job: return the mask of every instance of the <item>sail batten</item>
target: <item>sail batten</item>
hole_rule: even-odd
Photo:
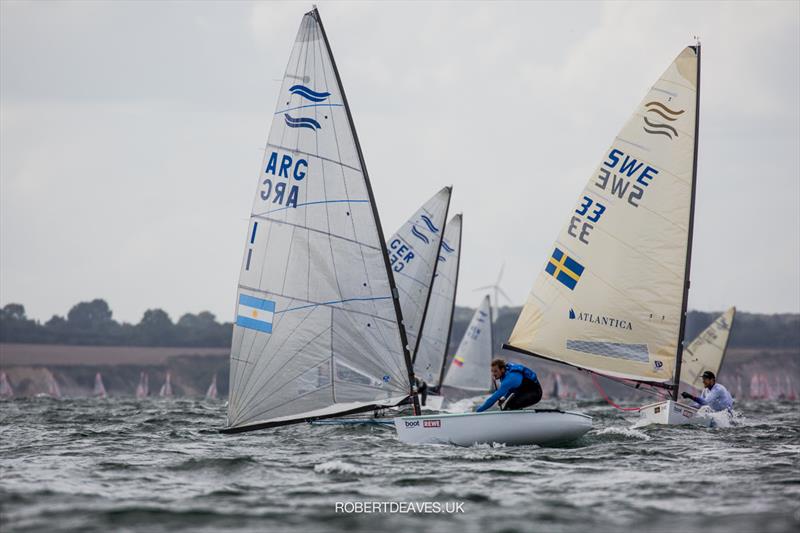
[[[228,431],[256,429],[400,403],[411,394],[410,361],[399,307],[373,195],[345,94],[319,15],[315,9],[304,16],[292,50],[267,141],[248,226],[238,288],[231,361]]]
[[[678,374],[689,272],[696,166],[699,50],[689,46],[683,50],[645,96],[607,150],[582,193],[552,248],[507,344],[514,349],[601,374],[646,383],[671,383]]]

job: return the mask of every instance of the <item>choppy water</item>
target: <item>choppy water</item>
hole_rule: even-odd
[[[301,532],[327,530],[372,531],[621,531],[796,531],[800,524],[800,417],[797,403],[754,402],[738,405],[746,418],[744,424],[724,430],[685,427],[629,429],[633,422],[609,407],[588,403],[568,406],[593,415],[595,428],[577,443],[567,448],[404,446],[395,440],[393,431],[377,427],[315,427],[304,425],[231,436],[216,433],[225,420],[223,403],[185,400],[35,400],[0,402],[0,528],[3,532],[33,530],[52,531],[144,530],[157,531],[279,530]],[[334,503],[354,501],[463,502],[463,514],[337,514]]]

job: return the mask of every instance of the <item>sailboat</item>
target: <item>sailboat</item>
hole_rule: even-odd
[[[231,350],[228,418],[223,433],[243,432],[376,410],[411,401],[416,412],[420,412],[413,379],[409,344],[403,322],[399,296],[365,163],[346,96],[318,10],[314,8],[303,17],[282,83],[249,220],[237,292],[237,302]]]
[[[140,373],[140,379],[136,389],[135,397],[140,399],[149,396],[149,376],[146,372],[142,371]]]
[[[42,393],[35,395],[39,397],[61,398],[62,394],[61,393],[60,387],[54,376],[50,370],[45,368],[44,370],[47,389],[47,393]]]
[[[167,371],[165,377],[165,381],[161,388],[159,392],[159,397],[172,397],[173,393],[171,383],[171,375],[170,371]]]
[[[491,299],[488,293],[483,299],[473,315],[451,362],[443,383],[446,387],[469,393],[473,396],[491,391],[492,386],[490,368],[493,352],[493,316]]]
[[[677,402],[680,382],[691,260],[698,146],[698,123],[700,68],[700,45],[685,47],[643,99],[606,152],[580,196],[537,279],[506,345],[507,349],[561,363],[644,388],[667,399],[649,407],[655,415],[670,414],[662,423],[688,423],[697,411]]]
[[[11,398],[14,396],[14,392],[5,372],[0,372],[0,398]]]
[[[415,375],[426,383],[430,391],[426,402],[428,409],[441,410],[444,397],[439,394],[446,369],[446,358],[451,335],[460,263],[463,216],[458,213],[447,223],[438,257],[438,263],[431,291],[427,314],[423,325],[418,349],[414,353],[413,364]]]
[[[107,394],[102,378],[101,373],[97,371],[95,378],[93,392],[93,397],[106,398]]]
[[[206,399],[215,400],[218,398],[217,383],[217,374],[215,373],[209,386],[206,393],[205,397]]]

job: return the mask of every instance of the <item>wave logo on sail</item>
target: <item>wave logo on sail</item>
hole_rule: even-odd
[[[310,129],[314,131],[321,129],[321,125],[315,120],[311,118],[305,117],[296,118],[292,117],[286,112],[284,115],[286,125],[293,128],[306,128]]]
[[[678,137],[678,132],[675,128],[663,121],[674,122],[685,110],[674,110],[659,102],[652,101],[645,104],[646,110],[643,119],[645,124],[643,127],[644,131],[653,135],[662,135],[666,136],[671,140]]]
[[[438,233],[439,229],[435,226],[429,217],[425,215],[421,215],[421,217],[423,221],[430,231],[434,233]]]
[[[424,242],[425,244],[429,244],[430,242],[429,238],[419,231],[415,225],[413,225],[411,231],[412,235],[413,235]]]
[[[567,255],[559,248],[555,248],[553,253],[546,266],[545,271],[569,289],[574,290],[581,276],[585,269],[585,267]]]
[[[451,253],[455,252],[455,248],[454,250],[443,238],[441,245],[441,246],[446,252]]]
[[[298,84],[290,87],[289,92],[316,103],[321,102],[325,100],[329,97],[331,93],[327,92],[317,92],[303,85]]]

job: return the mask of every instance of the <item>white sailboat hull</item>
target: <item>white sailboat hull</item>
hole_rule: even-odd
[[[480,413],[443,414],[401,417],[395,418],[395,427],[400,441],[415,444],[453,444],[461,446],[499,443],[509,445],[548,445],[568,442],[579,438],[592,428],[592,418],[580,413],[551,410],[522,410],[518,411],[489,411]]]
[[[662,425],[697,425],[708,427],[712,425],[712,418],[701,415],[696,408],[673,401],[673,399],[642,406],[639,411],[640,419],[634,426],[639,427],[655,424]]]

